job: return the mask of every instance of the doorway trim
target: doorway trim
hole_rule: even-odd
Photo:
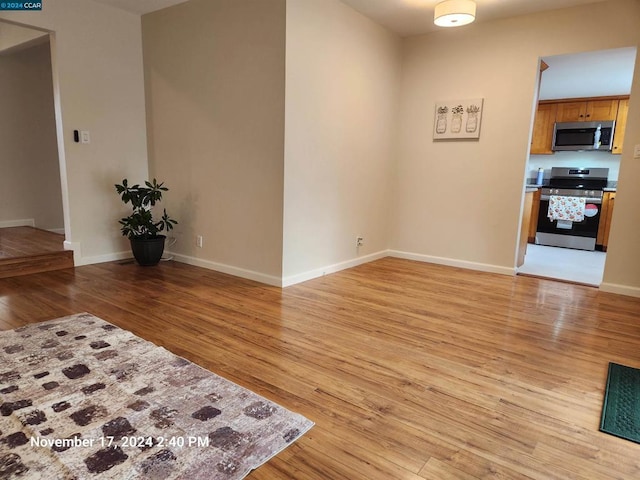
[[[60,178],[64,231],[65,238],[63,247],[67,250],[72,250],[74,254],[74,265],[80,264],[80,244],[72,241],[72,236],[69,193],[66,159],[66,155],[64,139],[59,75],[56,32],[50,30],[41,28],[33,25],[16,22],[2,18],[0,22],[28,29],[47,33],[49,38],[53,97],[59,172]]]

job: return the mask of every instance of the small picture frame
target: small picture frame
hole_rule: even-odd
[[[435,106],[434,129],[433,136],[434,140],[447,139],[479,139],[483,108],[483,98],[462,100],[438,101]]]

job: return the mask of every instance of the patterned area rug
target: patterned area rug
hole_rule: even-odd
[[[203,479],[240,479],[288,446],[313,426],[311,421],[130,333],[89,314],[84,313],[0,333],[0,479]]]

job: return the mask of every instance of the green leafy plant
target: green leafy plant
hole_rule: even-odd
[[[164,208],[162,218],[156,222],[153,218],[152,209],[162,198],[163,193],[169,190],[163,183],[157,183],[155,177],[152,182],[145,181],[145,185],[141,186],[137,184],[129,186],[127,179],[123,179],[122,184],[115,184],[116,190],[125,204],[131,203],[132,209],[132,214],[119,220],[123,236],[130,238],[152,238],[158,236],[161,231],[166,230],[167,232],[173,229],[178,222],[170,218]]]

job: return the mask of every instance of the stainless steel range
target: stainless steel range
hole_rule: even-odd
[[[536,244],[587,250],[595,250],[603,196],[603,190],[607,185],[609,168],[586,168],[552,167],[549,185],[542,188],[536,236]]]

